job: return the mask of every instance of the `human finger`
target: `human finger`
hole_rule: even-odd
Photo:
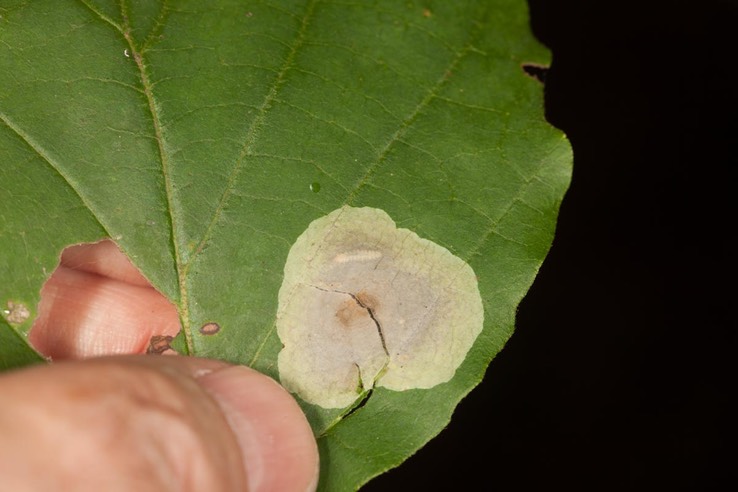
[[[103,241],[95,244],[78,245],[66,249],[62,255],[60,265],[42,288],[38,315],[29,334],[30,343],[41,353],[55,360],[74,359],[116,354],[138,354],[146,352],[152,337],[174,337],[181,328],[176,307],[151,286],[113,242]]]
[[[0,389],[4,402],[0,407],[0,475],[7,490],[96,490],[179,491],[198,490],[221,491],[311,491],[316,487],[318,455],[311,429],[295,400],[273,380],[248,368],[211,360],[182,357],[126,356],[64,362],[17,371],[0,376]]]

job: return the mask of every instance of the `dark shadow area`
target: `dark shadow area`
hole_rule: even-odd
[[[733,438],[728,435],[729,401],[737,385],[729,369],[736,358],[734,320],[732,314],[736,210],[736,131],[738,127],[738,92],[727,66],[733,64],[738,4],[726,1],[593,2],[585,0],[530,0],[533,31],[553,52],[553,63],[546,75],[546,114],[550,122],[568,133],[575,155],[573,184],[563,204],[554,245],[531,291],[520,306],[516,333],[488,370],[485,380],[460,404],[449,427],[402,466],[368,483],[364,491],[445,490],[725,490],[736,486],[736,468],[729,458]]]

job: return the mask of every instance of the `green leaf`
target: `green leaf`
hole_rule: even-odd
[[[567,140],[543,119],[542,85],[522,72],[522,63],[547,64],[549,54],[532,38],[524,0],[462,1],[211,1],[0,0],[0,305],[22,303],[32,314],[28,320],[0,324],[0,368],[37,358],[30,349],[6,341],[29,330],[42,285],[56,265],[60,251],[69,244],[112,237],[155,286],[178,306],[189,353],[250,365],[278,379],[277,358],[281,345],[274,326],[278,293],[289,248],[312,221],[345,205],[374,207],[386,211],[398,225],[447,249],[474,268],[484,305],[484,329],[452,380],[427,390],[392,391],[378,386],[358,409],[329,410],[301,402],[319,439],[322,465],[321,490],[352,490],[405,459],[445,427],[456,404],[480,381],[488,364],[513,332],[515,312],[551,245],[558,208],[570,179],[571,151]],[[210,321],[222,327],[216,335],[201,335],[197,329]]]
[[[17,368],[36,363],[42,362],[43,358],[39,356],[36,352],[29,350],[21,335],[11,328],[5,319],[0,317],[0,345],[1,349],[0,366],[0,370],[4,370]]]

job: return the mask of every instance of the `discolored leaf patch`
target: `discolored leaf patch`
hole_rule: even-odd
[[[340,408],[348,406],[376,385],[397,391],[419,388],[427,389],[450,380],[482,329],[484,314],[476,277],[469,265],[437,244],[422,238],[410,230],[398,228],[386,212],[375,208],[345,206],[312,222],[291,248],[286,264],[284,281],[279,293],[277,329],[284,346],[278,357],[280,378],[285,386],[305,400],[325,408]]]
[[[6,320],[10,323],[15,324],[19,324],[25,322],[29,318],[31,313],[25,304],[17,302],[12,301],[8,301],[7,308],[3,310]]]

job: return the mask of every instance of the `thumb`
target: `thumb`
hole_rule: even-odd
[[[248,368],[211,360],[186,357],[122,356],[58,363],[7,373],[0,377],[0,479],[4,490],[28,490],[245,491],[307,491],[316,489],[318,474],[318,453],[311,429],[295,400],[272,379]]]

